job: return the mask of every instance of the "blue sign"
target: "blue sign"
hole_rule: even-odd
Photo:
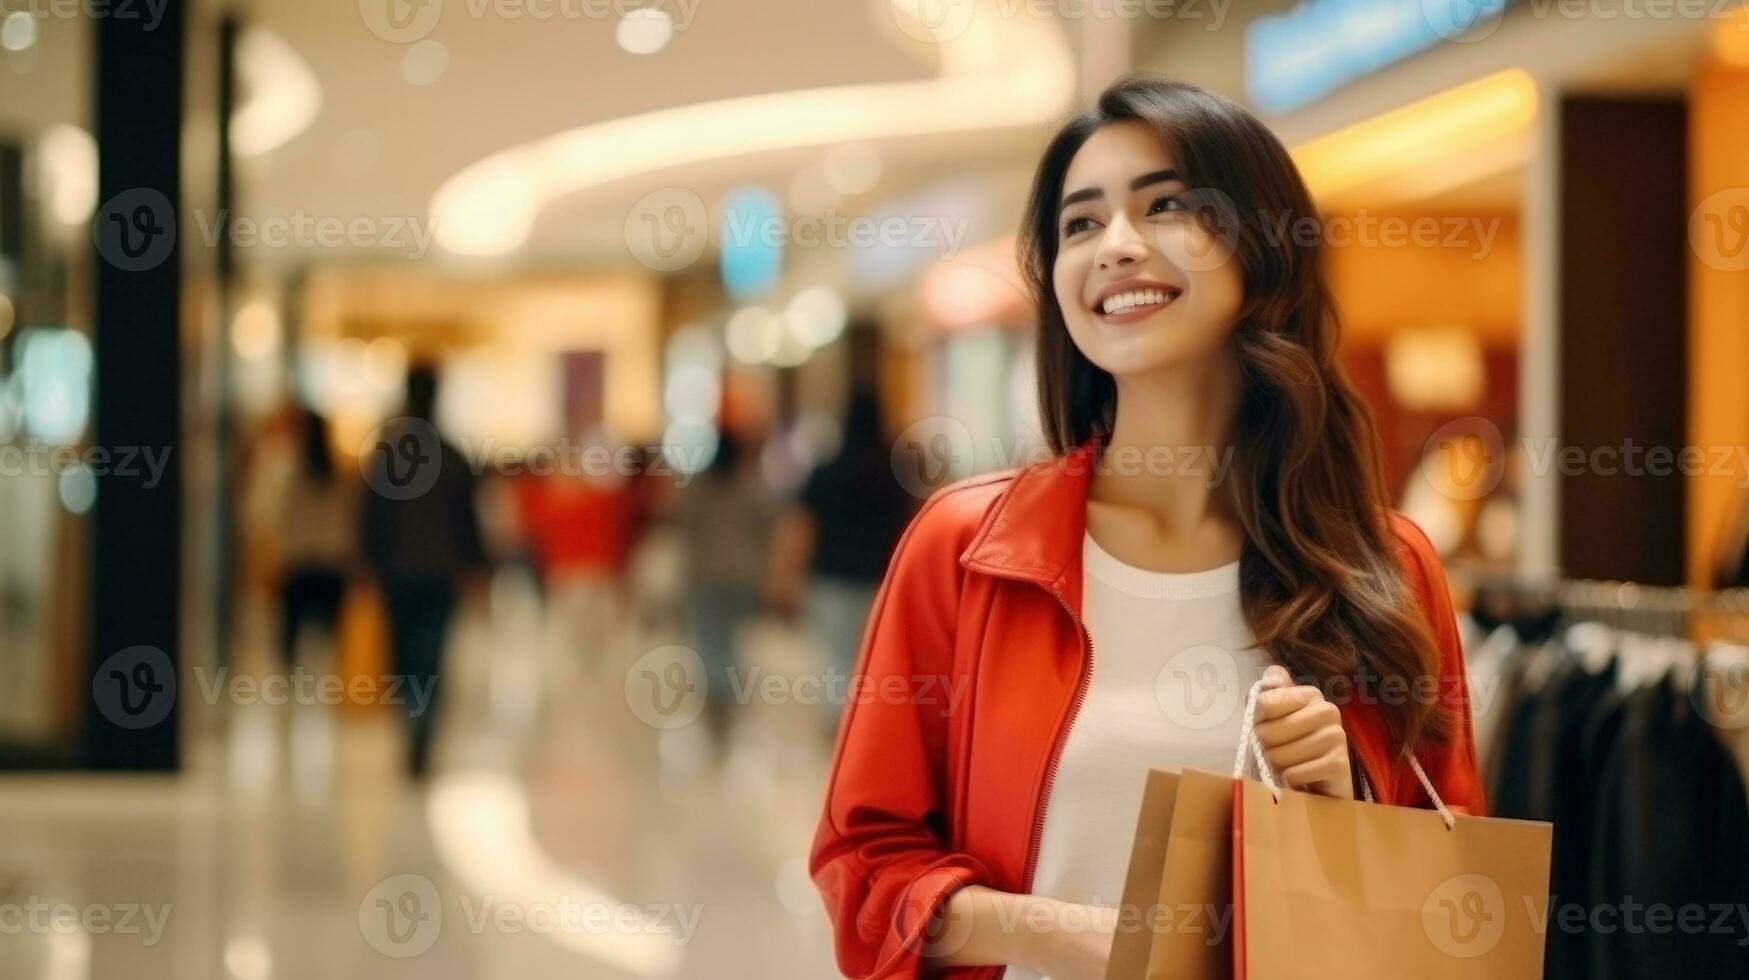
[[[1245,39],[1245,70],[1248,98],[1263,111],[1283,113],[1310,103],[1349,82],[1447,40],[1473,40],[1492,31],[1502,16],[1507,0],[1310,0],[1283,14],[1260,18],[1247,25]]]
[[[719,232],[720,273],[725,290],[732,299],[745,301],[759,297],[770,290],[780,278],[783,245],[787,239],[780,203],[775,194],[761,186],[749,186],[732,191],[725,200]]]

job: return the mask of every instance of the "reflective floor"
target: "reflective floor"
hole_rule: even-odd
[[[187,772],[176,778],[40,775],[0,777],[0,976],[9,980],[363,978],[834,977],[827,923],[804,867],[829,753],[817,705],[751,699],[719,752],[702,721],[668,731],[643,723],[628,705],[625,670],[641,651],[682,640],[659,627],[636,629],[606,663],[544,637],[531,596],[499,587],[487,613],[462,623],[452,650],[435,774],[421,786],[400,775],[402,736],[391,716],[318,704],[223,703],[191,737]],[[818,672],[808,641],[781,626],[762,622],[743,632],[741,661],[775,672]]]

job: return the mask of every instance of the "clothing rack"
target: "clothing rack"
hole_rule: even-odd
[[[1714,590],[1677,586],[1655,586],[1631,581],[1494,577],[1481,579],[1474,586],[1473,607],[1478,616],[1495,621],[1545,618],[1550,629],[1560,622],[1596,621],[1619,629],[1652,635],[1686,637],[1701,643],[1716,639],[1749,642],[1749,588]]]

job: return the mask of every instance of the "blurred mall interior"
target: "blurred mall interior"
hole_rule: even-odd
[[[1021,461],[1042,448],[1031,370],[1034,315],[1013,254],[1031,172],[1054,125],[1125,71],[1181,77],[1243,101],[1288,144],[1318,202],[1348,370],[1376,413],[1392,494],[1441,549],[1479,670],[1584,619],[1602,624],[1638,677],[1741,662],[1749,506],[1749,14],[1739,5],[1308,0],[1168,3],[887,0],[0,0],[0,769],[0,976],[17,979],[835,977],[831,929],[806,867],[844,686],[884,558],[917,504],[947,481]],[[1492,794],[1518,815],[1549,819],[1558,805],[1513,759],[1511,718],[1482,729]],[[1714,722],[1719,767],[1690,771],[1712,793],[1749,771],[1749,726]],[[828,473],[857,444],[879,465]],[[833,479],[868,488],[852,507],[830,493]]]

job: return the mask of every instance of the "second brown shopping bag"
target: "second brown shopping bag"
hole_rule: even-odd
[[[1259,688],[1249,697],[1239,752],[1251,754],[1262,782],[1234,778],[1230,785],[1232,801],[1233,976],[1239,980],[1320,980],[1337,975],[1355,980],[1535,980],[1542,976],[1552,831],[1547,823],[1452,814],[1412,755],[1409,763],[1437,810],[1371,804],[1331,798],[1279,788],[1250,727]]]
[[[1151,772],[1124,894],[1126,927],[1116,936],[1107,980],[1273,980],[1329,977],[1447,980],[1541,977],[1552,827],[1545,823],[1470,817],[1449,813],[1417,764],[1412,764],[1438,810],[1385,806],[1351,801],[1280,789],[1250,731],[1258,687],[1249,696],[1233,774]],[[1262,782],[1242,778],[1254,762]]]

